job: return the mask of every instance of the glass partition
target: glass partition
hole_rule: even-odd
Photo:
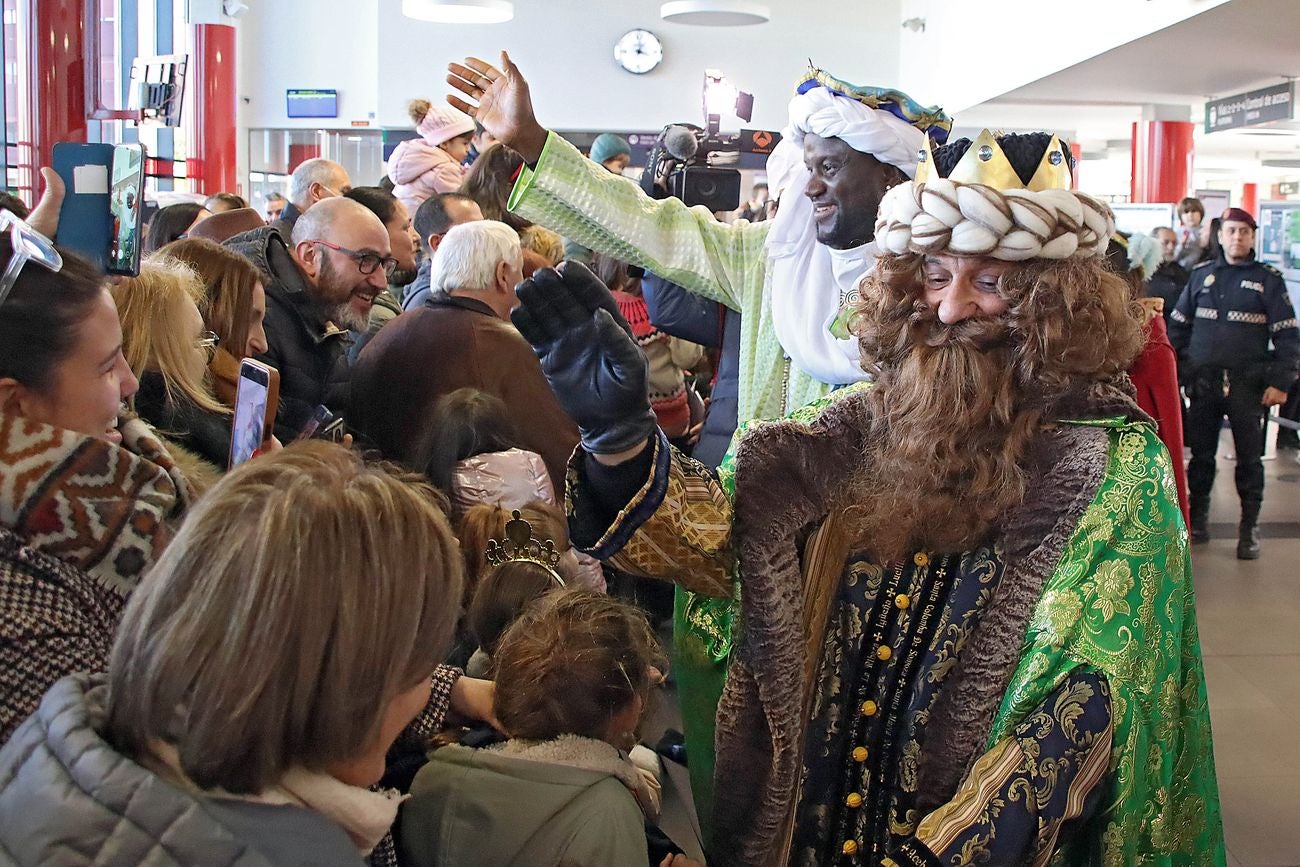
[[[288,197],[290,175],[294,167],[307,159],[322,157],[336,161],[346,169],[354,186],[377,185],[384,173],[383,148],[383,133],[379,130],[269,129],[250,129],[249,134],[249,155],[248,198],[250,205],[265,214],[266,196],[273,191]]]

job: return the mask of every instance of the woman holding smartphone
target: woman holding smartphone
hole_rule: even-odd
[[[261,272],[247,259],[205,238],[185,238],[167,245],[161,252],[190,266],[198,275],[203,286],[203,294],[198,306],[206,329],[216,334],[219,341],[209,366],[214,391],[224,405],[234,408],[240,360],[266,353],[268,346],[263,323],[266,311],[266,301]]]

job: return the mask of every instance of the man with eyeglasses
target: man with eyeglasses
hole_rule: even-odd
[[[322,403],[338,416],[348,408],[349,380],[346,351],[350,341],[348,329],[365,329],[375,296],[387,286],[387,278],[398,263],[392,258],[388,230],[372,212],[350,199],[334,197],[318,202],[296,221],[288,246],[276,228],[264,227],[234,237],[225,245],[249,258],[264,272],[267,303],[265,322],[268,350],[257,358],[280,372],[280,408],[275,433],[285,443],[294,438]]]
[[[300,163],[292,172],[287,204],[283,208],[278,220],[272,224],[287,238],[291,233],[298,218],[316,204],[327,199],[341,196],[351,188],[351,182],[347,170],[337,162],[322,158],[313,158]]]

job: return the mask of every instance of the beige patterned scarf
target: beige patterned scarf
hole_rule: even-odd
[[[0,524],[12,530],[33,547],[65,561],[90,574],[107,587],[125,596],[131,591],[171,538],[172,527],[192,500],[190,488],[163,446],[138,418],[124,415],[119,421],[123,445],[28,420],[18,415],[0,413]]]

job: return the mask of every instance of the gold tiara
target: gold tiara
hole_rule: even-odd
[[[557,569],[561,554],[556,549],[553,540],[539,540],[533,537],[531,524],[521,516],[521,512],[517,509],[512,511],[512,518],[505,526],[505,539],[490,539],[485,550],[487,562],[494,566],[517,561],[534,563],[546,569],[560,586],[564,588],[565,584]]]
[[[1059,136],[1053,135],[1029,184],[1023,183],[993,134],[985,128],[979,135],[946,178],[956,184],[980,184],[1002,191],[1016,189],[1039,191],[1053,189],[1067,190],[1071,188],[1071,173]],[[919,152],[915,182],[919,185],[927,182],[935,171],[931,140],[927,135],[923,148]]]

